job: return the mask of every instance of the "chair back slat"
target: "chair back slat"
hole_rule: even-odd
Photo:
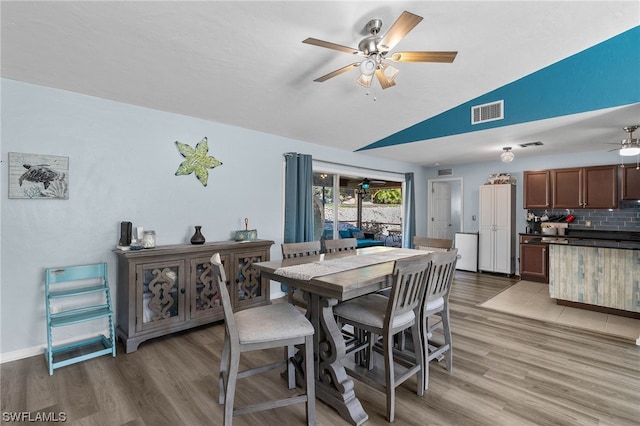
[[[393,275],[393,280],[386,319],[390,320],[395,316],[401,315],[416,309],[422,301],[430,268],[432,254],[426,254],[397,260],[395,261]]]
[[[453,240],[447,239],[432,238],[420,236],[414,236],[413,242],[414,248],[418,249],[440,251],[447,251],[453,249]]]
[[[225,325],[229,334],[232,343],[239,343],[239,337],[235,322],[230,298],[226,282],[226,275],[223,264],[221,262],[219,254],[217,253],[212,256],[211,261],[213,276],[216,282],[216,286],[223,310]]]
[[[283,259],[317,255],[321,254],[321,243],[319,240],[317,241],[294,243],[282,243],[281,246]]]
[[[439,253],[431,253],[432,257],[432,263],[427,284],[427,291],[425,300],[441,297],[448,297],[454,277],[457,260],[457,248],[450,251]]]
[[[338,239],[329,239],[324,241],[325,249],[327,253],[331,253],[345,251],[356,250],[357,246],[357,238],[340,238]]]

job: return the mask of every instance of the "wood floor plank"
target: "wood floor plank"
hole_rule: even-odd
[[[453,371],[448,374],[443,364],[431,363],[429,389],[422,398],[415,395],[415,379],[409,380],[397,390],[396,424],[404,426],[445,425],[607,425],[626,426],[637,425],[640,417],[640,348],[622,339],[488,310],[476,306],[515,283],[517,279],[488,274],[476,274],[457,271],[451,297],[451,316],[453,339]],[[222,408],[218,403],[217,379],[224,324],[220,323],[144,342],[135,353],[126,354],[121,344],[116,358],[106,356],[58,369],[50,377],[42,355],[0,365],[0,400],[2,413],[23,412],[64,412],[71,425],[103,425],[160,426],[221,424]],[[288,390],[278,371],[239,381],[237,403],[242,404],[301,392]],[[304,423],[304,405],[296,405],[233,419],[235,425],[299,425]],[[367,425],[385,425],[385,395],[356,380],[355,389],[369,418]],[[243,355],[241,369],[278,360],[283,356],[281,349]],[[347,424],[336,411],[317,401],[317,425],[332,426]]]

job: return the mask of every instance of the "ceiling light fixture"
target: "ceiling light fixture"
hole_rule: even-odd
[[[513,161],[513,160],[515,156],[513,152],[511,151],[511,147],[504,147],[502,152],[500,156],[501,161],[507,163]]]
[[[622,146],[619,150],[619,156],[635,156],[640,154],[640,139],[633,138],[633,132],[638,129],[638,126],[628,126],[623,129],[628,132],[629,138],[621,141]]]
[[[619,154],[622,156],[634,156],[640,154],[640,147],[628,147],[620,149]]]
[[[373,79],[373,76],[377,68],[377,64],[375,60],[371,58],[368,58],[360,63],[359,68],[361,74],[357,80],[360,85],[366,88],[369,88]]]

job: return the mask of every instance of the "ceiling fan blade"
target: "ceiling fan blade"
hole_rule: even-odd
[[[388,59],[397,62],[434,62],[449,63],[453,62],[458,52],[454,51],[440,51],[436,52],[418,51],[410,51],[408,52],[397,52],[392,54]]]
[[[422,21],[423,17],[404,11],[400,16],[393,24],[378,44],[378,50],[388,52],[412,30],[416,25]]]
[[[316,82],[323,82],[329,79],[348,71],[359,66],[359,63],[353,63],[351,64],[346,66],[320,77],[314,80]]]
[[[357,49],[337,44],[317,39],[313,38],[308,38],[302,41],[304,43],[326,48],[335,50],[347,53],[356,55],[365,56],[364,52]]]
[[[389,80],[384,74],[383,70],[381,69],[376,69],[375,74],[382,88],[382,89],[386,89],[390,87],[392,87],[396,84],[394,80]]]

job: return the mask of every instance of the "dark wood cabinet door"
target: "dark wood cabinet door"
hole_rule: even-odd
[[[629,166],[627,167],[621,168],[621,200],[640,200],[640,169],[635,167]]]
[[[567,169],[557,169],[551,170],[552,200],[552,208],[582,208],[582,180],[583,168],[569,168]]]
[[[547,283],[549,282],[548,263],[548,246],[545,244],[529,244],[520,242],[520,275],[521,279],[526,280]]]
[[[523,175],[524,185],[524,193],[523,200],[525,209],[544,209],[550,207],[550,170],[541,170],[539,171],[525,171]]]
[[[618,208],[617,183],[618,166],[614,165],[607,166],[590,167],[584,168],[583,176],[584,182],[583,207],[588,209],[611,208]]]

